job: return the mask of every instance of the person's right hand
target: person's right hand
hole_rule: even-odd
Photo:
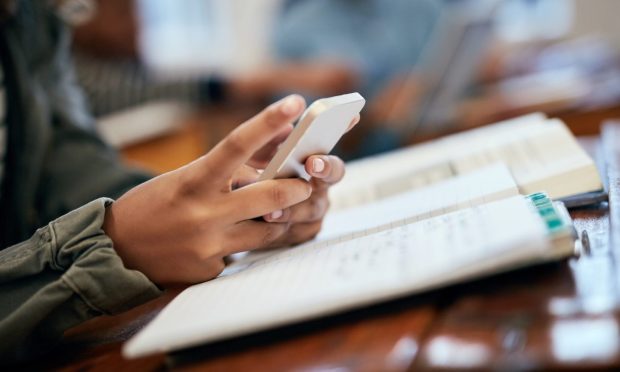
[[[283,132],[290,132],[290,125],[302,112],[306,104],[300,96],[290,96],[273,104],[234,130],[210,152],[197,160],[183,167],[155,178],[132,189],[111,205],[106,212],[104,230],[113,241],[115,249],[127,268],[139,270],[156,284],[201,282],[217,276],[224,268],[224,257],[233,253],[268,246],[286,232],[289,224],[269,222],[255,218],[290,207],[309,198],[312,192],[311,184],[301,179],[282,179],[259,182],[234,190],[231,186],[233,174],[250,159],[252,155]]]

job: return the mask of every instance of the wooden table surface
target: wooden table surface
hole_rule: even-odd
[[[589,369],[620,366],[620,332],[618,304],[620,277],[617,267],[619,246],[610,244],[610,231],[618,230],[617,215],[610,220],[610,206],[620,206],[620,178],[617,172],[610,172],[610,203],[572,212],[578,232],[587,231],[591,248],[590,254],[558,263],[535,267],[359,310],[250,337],[242,338],[170,356],[161,355],[126,361],[120,354],[121,345],[157,314],[182,288],[169,290],[164,296],[118,316],[97,318],[69,331],[52,359],[38,362],[40,366],[69,370],[151,370],[169,368],[186,370],[233,371],[285,370],[400,371],[424,369],[456,370],[467,369]],[[124,158],[159,171],[171,169],[206,151],[204,127],[197,121],[172,135],[124,150]],[[593,152],[599,144],[597,137],[582,138],[583,145]],[[611,151],[604,155],[614,163],[620,161],[620,154]],[[595,124],[580,122],[583,127]]]

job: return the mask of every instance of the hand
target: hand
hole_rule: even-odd
[[[197,160],[183,167],[155,178],[134,188],[120,198],[107,209],[104,230],[113,241],[115,249],[127,268],[139,270],[157,284],[205,281],[218,275],[224,268],[223,257],[232,253],[260,248],[273,245],[289,228],[289,223],[272,223],[253,219],[280,210],[285,210],[310,198],[314,185],[301,179],[281,179],[255,183],[233,190],[233,174],[238,174],[239,169],[247,169],[244,164],[258,151],[290,129],[290,125],[302,112],[305,105],[302,98],[294,95],[277,102],[235,129],[210,152]]]
[[[276,247],[294,245],[311,239],[317,235],[320,230],[324,216],[329,206],[328,193],[328,188],[342,179],[345,173],[345,167],[343,162],[339,157],[328,155],[314,155],[305,160],[305,171],[312,176],[310,183],[312,187],[312,194],[308,199],[288,209],[277,210],[262,217],[269,222],[285,223],[289,225],[288,232],[272,242],[269,246]],[[257,181],[260,174],[255,168],[265,168],[277,149],[277,145],[285,139],[292,129],[292,126],[286,129],[266,146],[257,152],[250,162],[251,166],[240,168],[238,173],[235,177],[234,188],[240,187]],[[361,119],[358,114],[350,124],[347,131],[352,129]]]
[[[330,155],[313,155],[308,158],[305,163],[305,169],[312,177],[310,183],[312,186],[312,193],[310,197],[302,202],[287,209],[275,211],[268,215],[264,216],[266,221],[282,223],[288,223],[289,227],[287,233],[274,240],[269,246],[274,247],[295,245],[314,238],[320,231],[324,217],[329,207],[328,190],[330,186],[340,181],[343,177],[345,173],[345,167],[343,162],[340,158]]]

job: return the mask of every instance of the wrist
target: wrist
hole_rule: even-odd
[[[124,247],[123,240],[120,236],[121,234],[118,228],[117,217],[115,213],[116,211],[116,201],[106,205],[104,219],[102,229],[107,236],[109,237],[113,244],[113,248],[118,256],[120,257],[125,267],[129,269],[135,269],[134,265],[132,265],[131,260],[128,256]]]

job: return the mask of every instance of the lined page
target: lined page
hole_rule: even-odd
[[[330,201],[334,210],[356,206],[409,190],[434,184],[441,180],[468,173],[481,167],[500,161],[507,165],[522,193],[545,191],[554,199],[603,188],[594,163],[576,141],[564,124],[558,120],[543,121],[539,118],[535,120],[518,120],[454,135],[387,155],[355,162],[347,166],[347,176],[330,190]]]
[[[269,328],[340,311],[408,294],[460,280],[483,273],[502,270],[519,263],[513,257],[533,259],[550,247],[544,224],[524,197],[517,196],[511,198],[458,211],[351,240],[335,243],[320,242],[291,249],[257,261],[243,271],[188,288],[164,309],[157,318],[127,344],[124,349],[125,356],[135,357],[158,351],[167,351]],[[478,265],[484,269],[481,273],[474,270]]]
[[[321,231],[313,242],[331,240],[344,241],[391,228],[419,221],[431,217],[489,202],[518,195],[518,189],[514,180],[505,165],[500,162],[465,175],[455,177],[421,189],[416,189],[359,206],[342,210],[330,211],[325,217]],[[273,255],[279,251],[261,251],[245,252],[236,256],[234,263],[226,267],[220,276],[226,276],[244,269],[258,260]]]
[[[408,191],[359,206],[337,211],[329,212],[325,217],[322,229],[316,239],[330,239],[353,232],[371,229],[375,231],[379,231],[399,221],[410,223],[434,216],[513,196],[519,194],[518,189],[507,167],[501,163],[497,163],[464,175],[438,182],[434,185]]]
[[[452,168],[447,160],[450,155],[460,147],[472,148],[472,143],[478,138],[496,137],[503,133],[510,132],[512,137],[521,137],[524,133],[542,125],[547,120],[543,114],[536,113],[441,138],[442,139],[427,142],[346,163],[346,175],[340,182],[330,188],[330,200],[332,210],[340,209],[363,204],[390,195],[391,190],[395,191],[396,185],[400,185],[400,191],[404,191],[433,184],[438,181],[456,176],[456,170]]]

